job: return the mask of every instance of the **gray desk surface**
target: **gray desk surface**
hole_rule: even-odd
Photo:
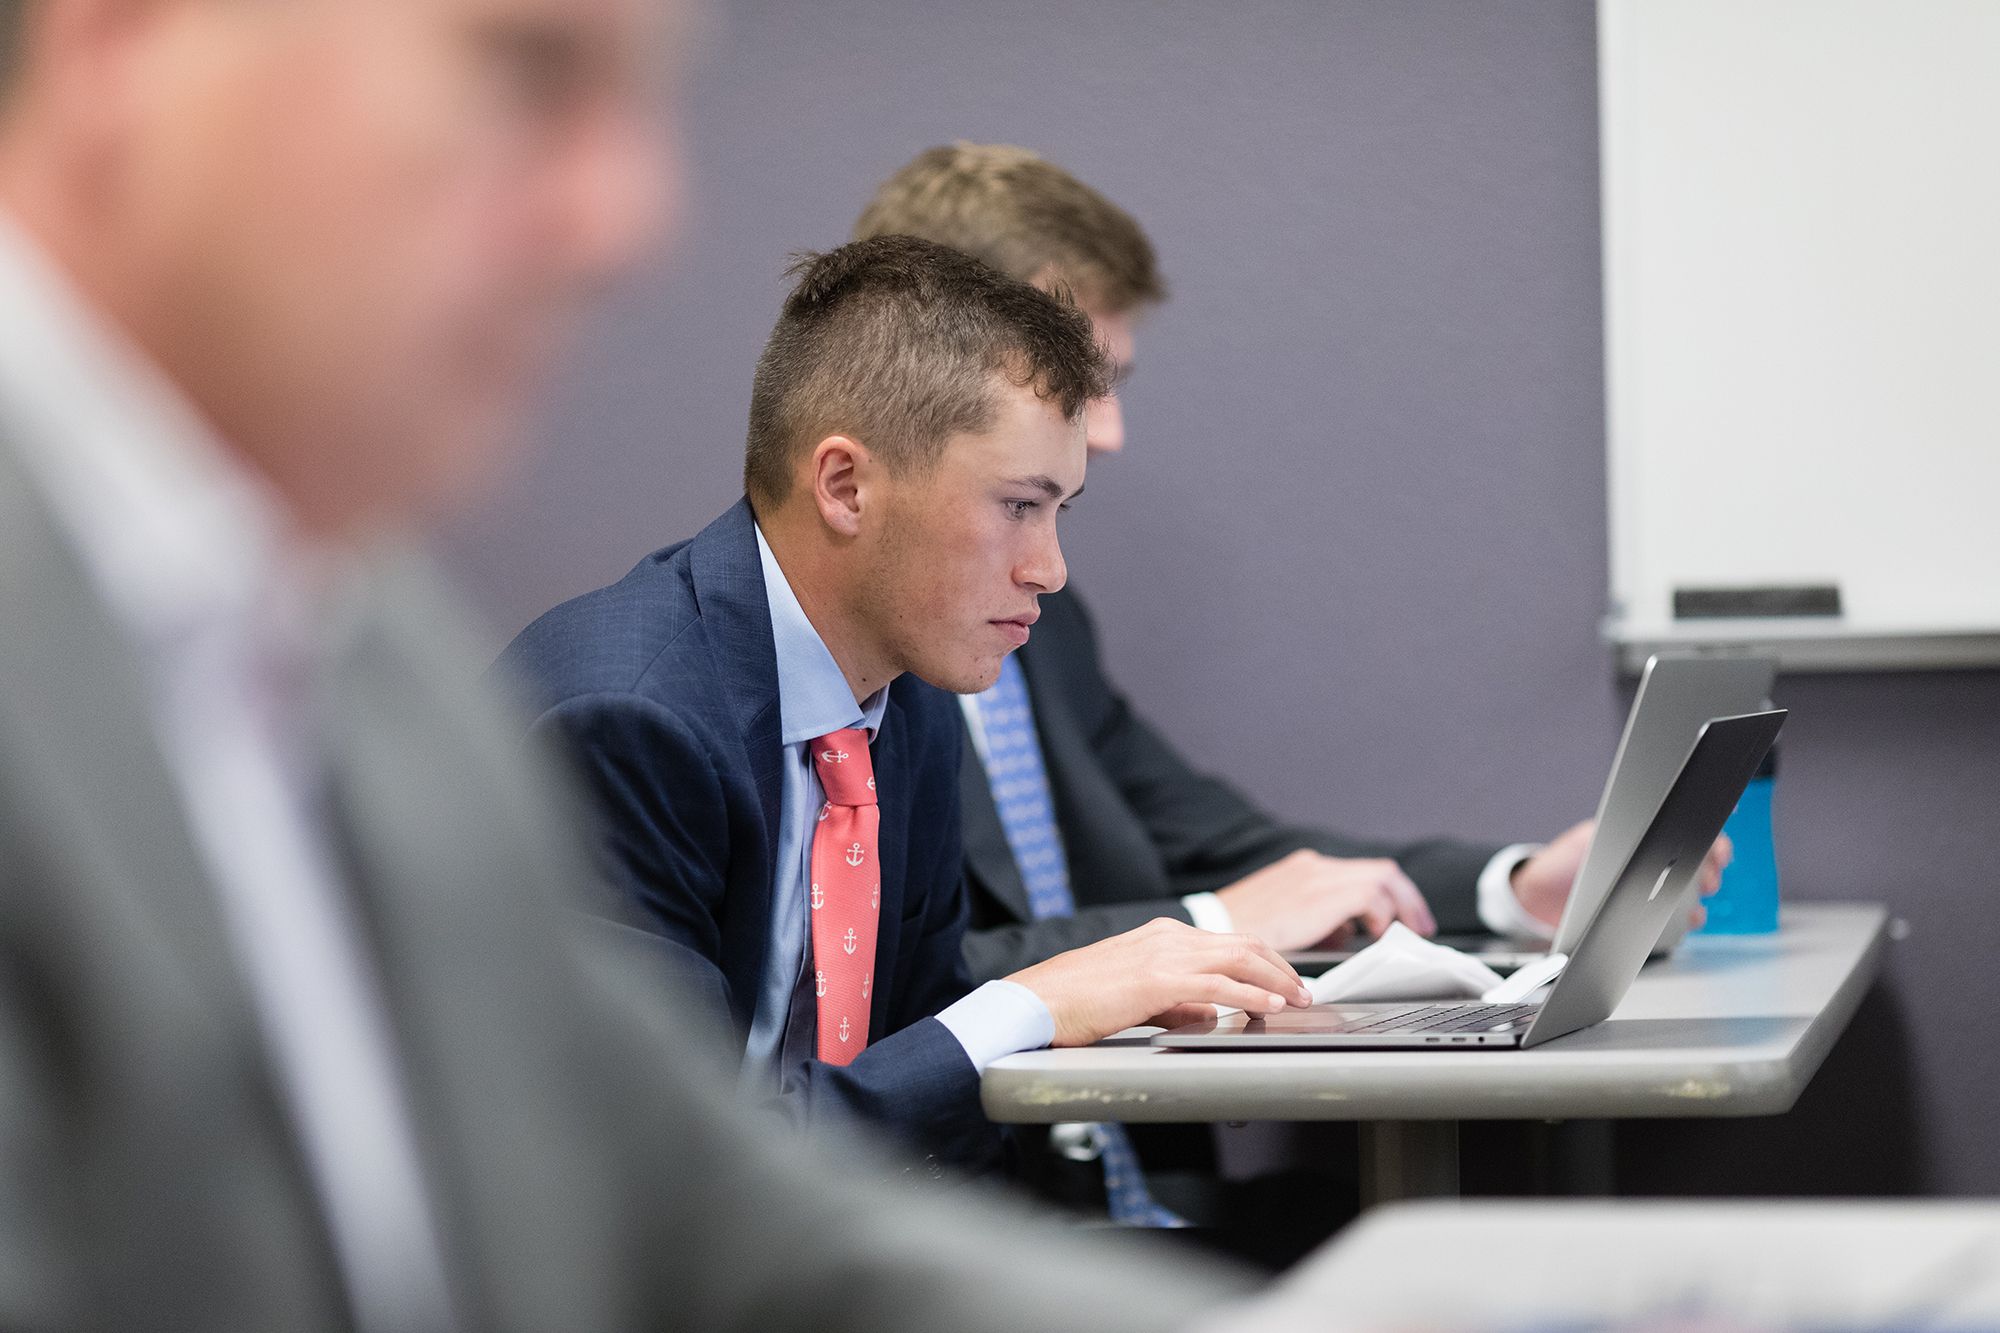
[[[2000,1204],[1965,1202],[1550,1202],[1399,1203],[1369,1213],[1293,1272],[1272,1294],[1281,1307],[1319,1315],[1338,1310],[1342,1327],[1539,1327],[1630,1322],[1650,1327],[1789,1327],[1992,1328],[2000,1325]]]
[[[1693,937],[1675,957],[1648,965],[1611,1020],[1532,1050],[1300,1052],[1172,1052],[1117,1040],[1088,1048],[1029,1052],[1001,1059],[985,1071],[981,1091],[987,1115],[1002,1122],[1311,1120],[1408,1121],[1482,1119],[1740,1116],[1777,1114],[1792,1107],[1876,976],[1886,935],[1887,910],[1872,904],[1805,904],[1786,907],[1778,934],[1752,937]]]

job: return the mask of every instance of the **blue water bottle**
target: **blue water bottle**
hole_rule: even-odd
[[[1767,754],[1723,827],[1733,844],[1734,858],[1725,870],[1717,893],[1706,899],[1707,917],[1701,932],[1711,934],[1753,934],[1774,932],[1778,928],[1779,888],[1772,825],[1772,804],[1777,766],[1777,750],[1775,745]]]

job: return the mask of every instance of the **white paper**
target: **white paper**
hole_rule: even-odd
[[[1476,999],[1503,982],[1503,978],[1476,958],[1425,939],[1400,922],[1393,922],[1380,940],[1307,984],[1315,1003]]]

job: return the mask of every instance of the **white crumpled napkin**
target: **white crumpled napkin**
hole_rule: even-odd
[[[1478,998],[1502,983],[1502,977],[1472,956],[1423,938],[1400,922],[1393,922],[1383,936],[1358,954],[1307,983],[1316,1003],[1445,1000]]]
[[[1380,940],[1306,984],[1315,1003],[1446,1001],[1475,998],[1488,1003],[1519,1003],[1554,980],[1564,968],[1566,955],[1550,954],[1505,979],[1471,955],[1427,940],[1399,922],[1393,922]],[[1242,1012],[1230,1006],[1216,1005],[1218,1017]]]

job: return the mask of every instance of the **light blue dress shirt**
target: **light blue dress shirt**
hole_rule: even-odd
[[[774,887],[770,947],[748,1037],[745,1079],[763,1089],[774,1087],[789,1005],[806,960],[810,934],[808,898],[812,836],[824,793],[807,753],[807,743],[839,728],[864,728],[873,741],[887,705],[887,686],[857,705],[841,669],[805,613],[759,527],[757,539],[776,652],[780,708],[780,739],[784,752],[776,863],[780,880]],[[1054,1019],[1044,1003],[1028,989],[1011,982],[993,980],[948,1007],[937,1016],[979,1069],[1004,1055],[1047,1045],[1054,1037]]]

